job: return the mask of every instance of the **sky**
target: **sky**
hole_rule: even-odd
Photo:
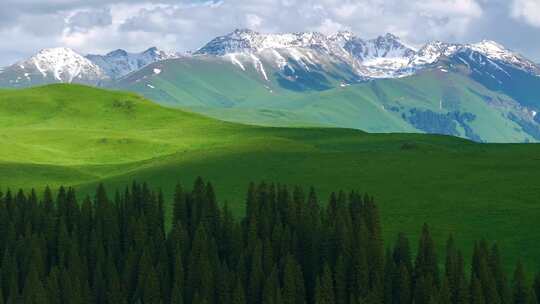
[[[275,33],[286,32],[318,31],[326,34],[342,30],[349,30],[364,38],[371,38],[390,32],[400,37],[404,41],[416,47],[434,39],[449,42],[470,43],[485,39],[494,40],[540,63],[540,0],[307,0],[0,0],[0,66],[7,65],[30,56],[42,48],[57,47],[70,47],[81,53],[105,53],[120,48],[137,53],[153,46],[167,50],[183,51],[196,50],[214,37],[226,34],[237,28],[248,28],[261,32]]]

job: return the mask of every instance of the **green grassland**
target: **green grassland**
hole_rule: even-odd
[[[392,79],[384,79],[352,84],[340,83],[333,79],[331,73],[321,74],[323,79],[328,80],[328,90],[298,90],[286,89],[279,81],[280,72],[268,69],[268,80],[264,79],[253,67],[247,66],[245,71],[225,60],[201,56],[196,56],[153,64],[114,83],[113,87],[139,93],[148,98],[164,105],[182,108],[226,121],[269,126],[320,126],[358,129],[376,133],[397,132],[404,133],[429,131],[411,123],[411,111],[420,110],[434,116],[456,113],[473,117],[465,123],[474,134],[475,139],[453,118],[458,127],[452,134],[438,128],[427,133],[450,134],[487,142],[533,142],[539,140],[508,117],[510,112],[518,116],[523,116],[523,110],[513,98],[495,90],[490,90],[470,77],[469,73],[458,67],[447,70],[436,68],[426,70],[414,76]],[[155,73],[155,68],[161,72]]]
[[[508,265],[521,258],[533,269],[539,269],[540,243],[539,214],[540,144],[479,144],[453,137],[416,134],[371,134],[349,129],[317,128],[284,128],[260,127],[224,122],[176,109],[163,107],[134,94],[101,90],[77,85],[52,85],[23,90],[0,90],[0,188],[23,188],[65,185],[76,186],[82,194],[92,192],[98,182],[105,181],[110,190],[136,180],[149,182],[152,186],[161,187],[169,198],[177,181],[189,186],[198,175],[214,183],[219,199],[228,201],[237,213],[242,213],[246,186],[251,181],[274,181],[305,186],[315,186],[321,199],[326,200],[331,191],[339,189],[364,191],[374,195],[380,206],[386,239],[391,241],[398,231],[408,232],[415,240],[423,222],[430,222],[440,247],[450,232],[454,233],[461,246],[470,251],[474,240],[485,238],[498,241],[505,252]]]

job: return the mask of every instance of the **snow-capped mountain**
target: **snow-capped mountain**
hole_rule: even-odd
[[[419,67],[429,65],[435,63],[443,57],[448,57],[455,53],[461,46],[455,44],[451,44],[439,41],[435,41],[426,44],[415,53],[411,58],[408,64],[412,66]]]
[[[227,62],[248,73],[254,72],[264,81],[276,80],[283,86],[290,88],[323,90],[339,84],[347,84],[381,78],[396,78],[414,75],[427,69],[440,67],[447,70],[456,65],[462,65],[468,68],[472,76],[495,79],[497,83],[503,84],[509,81],[514,70],[532,77],[540,76],[540,68],[533,62],[493,41],[484,41],[473,44],[453,44],[436,41],[428,43],[419,49],[409,46],[395,35],[387,34],[371,39],[364,39],[351,32],[343,31],[330,35],[314,32],[271,34],[261,33],[247,29],[238,29],[230,33],[213,39],[194,53],[182,55],[178,53],[162,51],[154,47],[140,53],[130,53],[121,49],[102,55],[91,55],[83,56],[70,49],[64,48],[45,49],[28,59],[0,70],[0,86],[27,86],[55,82],[78,82],[96,85],[120,78],[154,63],[169,59],[180,59],[186,57],[209,57]]]
[[[232,63],[239,65],[248,64],[256,59],[264,63],[265,54],[279,54],[270,65],[278,65],[283,69],[294,64],[301,66],[320,65],[331,62],[341,66],[346,65],[357,74],[358,79],[391,78],[409,76],[435,64],[444,58],[454,58],[464,64],[463,54],[468,54],[468,61],[476,61],[486,57],[486,63],[495,64],[503,63],[536,75],[540,74],[538,65],[518,54],[505,48],[496,42],[486,40],[475,44],[453,44],[436,41],[428,43],[418,50],[402,42],[399,37],[389,34],[372,39],[365,40],[350,32],[340,32],[328,36],[315,32],[276,34],[264,34],[246,29],[240,29],[223,36],[217,37],[194,53],[197,55],[221,56],[230,59]],[[248,62],[239,61],[243,56]]]
[[[285,110],[288,114],[274,116],[280,122],[290,117],[308,117],[308,121],[336,126],[357,128],[379,132],[405,132],[418,131],[463,136],[474,140],[515,141],[533,140],[540,142],[540,96],[540,67],[535,63],[495,42],[487,40],[470,44],[449,43],[438,41],[430,42],[418,48],[412,47],[395,35],[387,34],[371,39],[366,39],[351,32],[343,31],[328,35],[316,32],[269,34],[243,29],[215,38],[193,53],[169,53],[152,48],[140,53],[130,53],[120,49],[104,55],[81,55],[68,48],[46,49],[27,59],[0,70],[0,87],[24,87],[53,83],[80,83],[134,91],[161,103],[206,108],[213,114],[224,106],[233,112],[237,104],[247,108],[280,111]],[[250,117],[239,107],[238,117]],[[497,129],[496,136],[489,130],[492,123]],[[379,115],[377,119],[365,119],[367,115]],[[251,118],[247,123],[257,123],[257,118]],[[266,111],[262,120],[271,119]]]
[[[24,87],[52,83],[79,83],[91,85],[101,85],[113,79],[117,79],[142,68],[152,63],[182,56],[177,53],[163,51],[153,47],[141,53],[129,53],[123,50],[117,50],[104,55],[88,55],[84,56],[71,49],[62,47],[43,49],[33,56],[0,70],[0,86],[7,87]]]
[[[111,52],[105,55],[88,55],[85,57],[98,66],[111,78],[116,79],[124,76],[134,71],[136,71],[152,63],[168,59],[176,58],[180,57],[180,54],[172,52],[168,52],[152,47],[141,53],[130,53],[124,50],[120,49]]]
[[[283,49],[297,47],[319,49],[329,49],[329,41],[327,37],[322,34],[315,32],[277,34],[263,34],[247,29],[238,29],[228,34],[215,38],[194,53],[197,55],[211,55],[220,56],[233,53],[242,53],[249,52],[254,53],[269,49]]]
[[[197,51],[194,55],[205,55],[234,57],[234,63],[238,63],[236,57],[240,54],[250,54],[250,58],[266,53],[280,53],[275,59],[280,62],[280,66],[284,68],[289,66],[283,62],[287,61],[305,66],[309,64],[316,65],[331,62],[341,65],[346,64],[358,74],[359,78],[377,78],[402,76],[401,70],[407,65],[410,58],[415,52],[412,48],[408,47],[395,36],[390,34],[369,40],[363,40],[352,33],[344,31],[328,36],[315,32],[276,34],[262,34],[248,29],[241,29],[214,39]],[[287,56],[282,53],[291,53]]]
[[[505,47],[494,41],[484,40],[480,42],[475,44],[468,45],[464,46],[472,51],[480,53],[484,55],[491,60],[502,62],[516,66],[524,70],[534,72],[538,72],[538,67],[535,63],[516,53],[512,51],[505,48]]]
[[[51,48],[41,50],[35,55],[27,59],[5,68],[0,74],[0,84],[18,87],[48,83],[60,82],[65,83],[83,83],[97,85],[103,80],[107,78],[101,69],[94,63],[69,48]]]
[[[345,43],[344,47],[354,58],[360,66],[364,67],[367,73],[365,76],[372,78],[382,78],[406,76],[410,73],[407,69],[410,59],[415,53],[414,49],[405,45],[399,38],[391,34],[387,34],[370,40],[364,40],[355,36]]]

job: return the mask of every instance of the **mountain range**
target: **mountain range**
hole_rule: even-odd
[[[0,87],[24,87],[58,82],[69,83],[73,82],[137,92],[161,104],[185,108],[221,119],[253,124],[280,126],[326,126],[362,129],[371,132],[420,132],[446,134],[487,142],[517,142],[540,141],[540,117],[535,116],[540,110],[540,92],[534,88],[540,87],[540,67],[532,61],[493,41],[483,41],[472,44],[455,44],[436,41],[417,48],[408,45],[391,33],[372,39],[363,39],[350,32],[340,32],[330,35],[313,32],[277,34],[265,34],[246,29],[240,29],[214,39],[192,53],[184,54],[151,48],[141,53],[130,53],[119,49],[104,55],[81,55],[67,48],[46,49],[27,59],[0,70]]]

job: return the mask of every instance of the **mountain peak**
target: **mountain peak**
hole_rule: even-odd
[[[238,28],[231,32],[231,34],[257,34],[259,33],[255,31],[248,28]]]
[[[53,48],[45,48],[40,50],[34,57],[39,56],[75,56],[73,57],[82,56],[73,50],[73,49],[65,47],[55,47]]]
[[[103,76],[102,70],[96,65],[89,60],[73,50],[73,49],[65,47],[57,47],[53,48],[48,48],[40,50],[38,53],[26,60],[18,63],[18,66],[24,69],[31,68],[44,78],[53,77],[56,81],[69,83],[83,79],[87,79],[92,82],[96,81]],[[32,72],[27,72],[29,76]]]
[[[329,36],[328,39],[333,42],[337,43],[341,46],[343,47],[348,42],[353,40],[357,37],[356,36],[353,32],[349,31],[338,31],[338,32]]]
[[[177,53],[169,53],[161,50],[154,46],[140,53],[131,53],[121,49],[109,53],[105,55],[89,55],[85,57],[100,67],[110,78],[120,78],[149,64],[159,61],[178,57]]]
[[[157,47],[153,46],[149,48],[142,53],[158,53],[159,51],[159,49]]]
[[[498,57],[513,53],[500,44],[492,40],[482,40],[481,42],[475,43],[470,45],[469,47],[476,51],[480,52],[484,54],[489,57],[491,56]]]
[[[387,33],[383,36],[385,39],[392,40],[399,40],[401,39],[397,36],[391,33]]]
[[[128,56],[128,52],[122,49],[118,49],[113,51],[112,51],[106,54],[106,56],[113,57],[121,56],[123,57]]]

